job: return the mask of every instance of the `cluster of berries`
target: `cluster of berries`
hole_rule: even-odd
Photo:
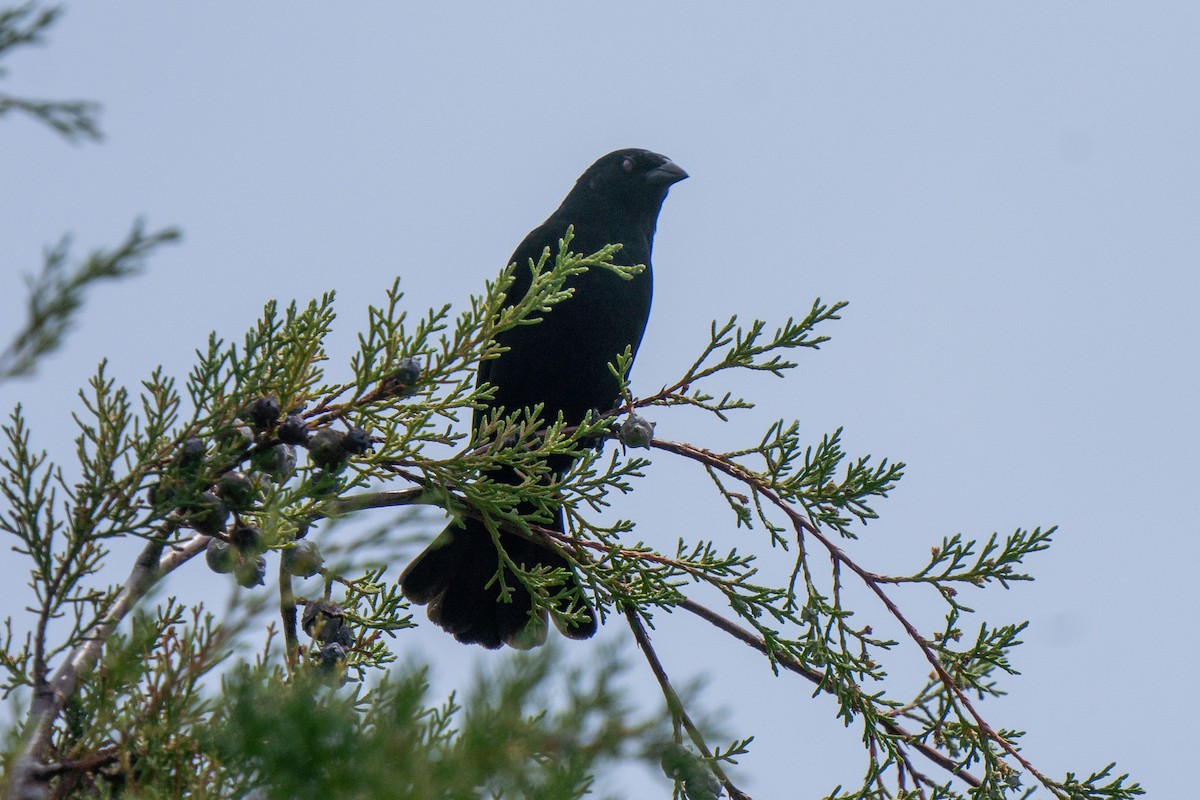
[[[371,436],[361,427],[311,429],[297,408],[285,414],[277,397],[262,397],[252,402],[217,437],[220,457],[209,460],[207,443],[199,437],[185,440],[159,482],[150,489],[150,502],[155,509],[178,516],[182,525],[210,537],[204,557],[209,568],[218,574],[232,574],[240,585],[249,589],[265,584],[267,543],[261,530],[244,516],[258,505],[270,484],[284,484],[296,474],[297,448],[306,449],[311,466],[318,471],[311,483],[315,492],[331,491],[337,484],[336,475],[355,457],[372,449]],[[319,649],[313,654],[318,664],[329,669],[344,662],[353,638],[339,607],[327,601],[308,602],[302,625]],[[288,574],[305,579],[323,572],[324,560],[316,544],[305,538],[306,526],[281,548],[281,569]],[[417,359],[405,358],[380,386],[389,396],[405,396],[412,393],[424,373]],[[212,463],[219,461],[227,465],[231,459],[238,463],[233,468]]]
[[[249,404],[241,418],[235,419],[221,435],[222,452],[243,453],[242,461],[248,461],[248,469],[232,468],[213,478],[210,464],[206,463],[207,445],[201,438],[186,439],[174,458],[174,467],[151,491],[151,501],[158,509],[175,511],[186,526],[212,537],[207,546],[206,563],[215,573],[233,574],[239,584],[249,589],[265,583],[266,562],[263,555],[268,548],[260,528],[247,522],[243,515],[253,509],[269,483],[284,483],[295,474],[298,447],[307,450],[311,465],[329,475],[337,473],[350,459],[371,449],[370,435],[362,428],[309,430],[307,422],[296,412],[283,416],[278,399],[264,396]],[[303,538],[303,529],[296,540],[284,547],[281,557],[283,571],[298,577],[311,577],[321,571],[324,562],[316,544]]]
[[[342,607],[326,599],[320,599],[307,602],[301,621],[302,628],[314,641],[315,648],[312,656],[315,664],[324,672],[334,675],[338,674],[354,641],[353,634],[345,619]]]

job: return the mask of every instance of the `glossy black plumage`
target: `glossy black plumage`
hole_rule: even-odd
[[[569,425],[580,422],[590,409],[610,410],[618,400],[620,386],[607,367],[628,346],[636,353],[646,325],[652,298],[651,250],[659,212],[670,186],[688,176],[666,157],[644,150],[627,148],[602,157],[584,172],[558,209],[520,243],[509,262],[517,265],[515,281],[509,291],[510,304],[525,295],[530,285],[529,263],[537,260],[547,246],[553,255],[569,224],[574,226],[573,252],[592,253],[613,242],[623,245],[613,262],[625,265],[645,264],[647,269],[629,281],[603,269],[593,269],[571,280],[575,295],[554,307],[538,324],[518,327],[500,334],[497,341],[510,349],[498,358],[481,363],[477,380],[497,387],[491,407],[511,411],[544,403],[543,419],[553,420],[560,411]],[[454,521],[407,569],[401,579],[404,594],[415,603],[429,603],[428,616],[462,642],[493,648],[506,644],[528,647],[543,641],[546,621],[531,618],[532,599],[516,577],[509,574],[507,584],[514,589],[513,603],[498,602],[498,588],[487,586],[499,565],[497,550],[482,523],[468,518]],[[554,551],[503,531],[500,542],[515,563],[567,568],[565,560]],[[597,628],[594,619],[563,631],[573,638],[590,638]],[[516,476],[499,471],[488,475],[495,480],[516,482]],[[576,584],[571,594],[580,605],[585,602]],[[556,472],[567,468],[569,463],[551,463]],[[563,529],[560,515],[553,525]]]

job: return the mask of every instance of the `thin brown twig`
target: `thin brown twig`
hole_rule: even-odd
[[[42,780],[68,773],[88,773],[118,760],[120,756],[117,747],[108,747],[84,757],[39,765],[36,769],[37,774]]]
[[[856,574],[878,598],[893,617],[899,622],[933,668],[940,681],[968,713],[984,736],[994,742],[1040,782],[1059,795],[1057,784],[1042,774],[1027,760],[1013,744],[996,732],[977,710],[933,651],[928,642],[917,630],[886,593],[876,575],[861,567],[832,541],[818,531],[815,525],[760,480],[739,466],[709,451],[682,443],[653,439],[650,447],[682,456],[709,466],[738,480],[749,483],[789,518],[798,534],[809,534],[820,542],[834,560],[844,565]]]
[[[297,611],[296,600],[293,590],[291,576],[283,567],[283,562],[281,558],[279,570],[280,610],[282,628],[285,646],[285,661],[289,671],[294,670],[299,663],[300,653],[300,646],[297,629]]]
[[[782,667],[805,678],[816,686],[824,685],[825,673],[806,666],[787,653],[780,651],[771,652],[762,638],[703,605],[686,598],[679,603],[679,607],[701,618],[730,635],[771,658]],[[891,734],[900,738],[926,758],[946,770],[972,787],[979,787],[982,782],[952,759],[920,741],[893,720],[884,718],[880,723]]]
[[[942,664],[927,642],[907,619],[882,588],[888,580],[861,567],[830,539],[821,533],[811,521],[763,483],[758,476],[722,455],[686,444],[654,439],[651,447],[690,459],[743,483],[753,486],[775,506],[785,513],[800,536],[808,534],[820,541],[836,564],[844,565],[856,574],[871,589],[892,616],[898,620],[932,666],[941,683],[952,693],[986,737],[996,743],[1034,777],[1052,789],[1056,785],[1034,768],[1007,739],[1000,736],[984,719]],[[401,505],[415,502],[423,493],[424,489],[411,489],[398,492],[373,493],[341,501],[336,506],[338,513],[363,508]],[[601,552],[611,552],[611,545],[583,540],[542,526],[530,525],[530,534],[569,548],[583,547]],[[958,768],[956,763],[929,747],[912,741],[911,736],[896,724],[894,733],[901,735],[925,756],[972,786],[979,786],[979,779]],[[618,548],[620,555],[683,569],[697,578],[695,572],[675,559],[644,551]],[[422,485],[429,485],[423,477],[402,469],[395,469],[407,478]],[[923,776],[909,764],[910,772],[920,780]],[[811,680],[820,681],[819,673],[805,675]],[[774,657],[787,666],[779,653]],[[745,631],[751,642],[757,638]],[[529,536],[521,531],[514,531],[523,536]]]
[[[636,609],[626,604],[623,610],[635,639],[659,684],[673,718],[687,730],[689,737],[704,756],[709,767],[732,800],[752,800],[749,796],[735,786],[714,758],[701,733],[684,709],[682,702],[673,688],[652,644]]]
[[[75,691],[81,676],[95,665],[109,636],[156,582],[204,549],[210,537],[198,534],[183,542],[171,545],[164,555],[164,545],[159,541],[150,541],[138,557],[124,585],[88,638],[73,648],[31,703],[25,726],[25,744],[10,773],[6,797],[10,800],[40,800],[43,794],[42,778],[38,773],[52,734],[54,723]]]
[[[825,673],[806,667],[785,652],[770,653],[761,638],[690,599],[682,598],[679,606],[702,618],[770,657],[787,669],[804,677],[815,685],[823,685]],[[411,504],[424,495],[423,488],[365,493],[332,503],[337,514],[367,508],[380,508]],[[893,720],[883,720],[882,725],[889,733],[901,738],[923,756],[974,788],[981,785],[980,779],[963,769],[952,759],[920,741]],[[528,534],[514,527],[505,528],[520,536],[573,548],[581,547],[604,553],[612,552],[611,546],[598,542],[580,539],[547,527],[531,524]],[[617,552],[624,557],[683,569],[694,577],[705,577],[678,560],[657,553],[618,547]],[[925,777],[909,762],[908,771],[919,779]],[[828,547],[838,548],[818,533],[817,538]],[[843,557],[841,561],[854,569],[846,555],[839,550]],[[416,475],[408,475],[409,479],[425,482]],[[768,492],[763,492],[773,503],[776,499]],[[708,453],[714,460],[721,457]],[[815,528],[805,527],[809,531],[815,533]],[[745,473],[743,480],[752,477]],[[685,445],[674,446],[695,449]]]

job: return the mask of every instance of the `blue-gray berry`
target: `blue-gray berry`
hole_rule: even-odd
[[[235,470],[224,474],[217,480],[216,491],[229,508],[234,511],[240,512],[248,510],[254,503],[257,493],[257,488],[252,480],[243,472]]]
[[[214,492],[204,492],[197,500],[185,509],[187,524],[199,533],[213,535],[223,531],[230,512],[224,502]]]
[[[323,428],[314,432],[310,435],[309,448],[309,457],[313,465],[324,470],[335,471],[341,467],[347,462],[349,455],[344,446],[346,434],[341,431],[331,428]]]
[[[624,446],[631,448],[649,448],[654,434],[655,424],[635,414],[630,414],[622,422],[618,429],[618,438]]]
[[[254,435],[252,429],[241,418],[234,418],[228,427],[221,430],[217,433],[217,439],[236,451],[241,451],[251,446],[254,442]]]
[[[309,602],[305,607],[301,620],[302,629],[312,638],[318,642],[323,643],[335,642],[342,638],[341,630],[345,627],[343,609],[335,603],[323,599]]]
[[[245,588],[254,588],[265,584],[266,562],[262,556],[245,558],[235,569],[235,576],[239,584]]]
[[[246,410],[246,415],[254,429],[261,431],[268,430],[278,423],[281,410],[278,399],[273,396],[266,396],[253,401]]]
[[[252,557],[262,554],[266,549],[265,541],[260,528],[253,525],[237,524],[230,534],[230,543],[237,551],[245,557]]]
[[[327,673],[336,673],[348,657],[346,647],[336,642],[331,642],[322,646],[316,655],[315,661],[318,668]]]
[[[309,440],[309,430],[304,419],[298,415],[293,414],[286,417],[284,421],[279,425],[277,433],[281,442],[292,445],[306,446]]]
[[[199,465],[203,460],[206,450],[205,442],[199,438],[194,437],[186,440],[182,444],[176,454],[176,461],[179,466],[186,468]]]
[[[219,574],[228,574],[236,568],[238,561],[237,553],[230,546],[227,542],[217,538],[211,538],[206,547],[205,559],[208,566],[211,570]]]
[[[279,483],[285,482],[294,475],[296,463],[296,451],[294,445],[282,443],[253,454],[251,460],[254,468],[269,475],[273,480]]]
[[[352,455],[359,455],[371,449],[372,445],[370,435],[365,429],[356,426],[350,428],[346,433],[343,443],[343,447],[346,452]]]
[[[281,553],[281,564],[283,569],[290,574],[299,577],[306,578],[318,574],[323,566],[324,560],[316,544],[308,539],[298,539],[290,546],[283,549]]]
[[[397,368],[382,381],[382,388],[386,393],[397,397],[405,397],[412,394],[416,385],[420,380],[424,371],[419,361],[411,356],[401,360]]]

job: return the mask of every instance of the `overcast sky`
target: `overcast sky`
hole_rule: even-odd
[[[633,382],[643,395],[676,378],[707,340],[708,321],[736,314],[777,323],[820,298],[851,301],[843,319],[823,331],[835,338],[786,381],[753,381],[762,408],[721,429],[683,413],[656,411],[659,435],[716,447],[754,443],[771,418],[798,418],[808,440],[844,424],[849,451],[907,461],[908,474],[853,552],[872,570],[911,572],[943,536],[1059,524],[1054,549],[1030,562],[1038,582],[973,598],[991,623],[1031,619],[1006,700],[984,705],[994,725],[1027,729],[1026,756],[1048,774],[1087,773],[1115,759],[1157,798],[1190,796],[1198,700],[1190,685],[1197,647],[1197,386],[1200,280],[1200,3],[944,3],[608,4],[224,3],[72,3],[47,47],[8,59],[4,92],[101,101],[106,142],[74,147],[21,118],[0,123],[0,240],[6,289],[0,293],[0,319],[17,324],[22,273],[38,268],[43,247],[72,231],[78,252],[119,242],[135,217],[182,227],[186,241],[155,256],[146,276],[95,293],[68,348],[45,363],[36,380],[0,387],[3,410],[25,401],[40,445],[67,459],[75,390],[105,357],[116,379],[134,385],[160,362],[181,376],[210,330],[237,337],[271,298],[304,300],[336,288],[341,316],[332,368],[342,369],[368,305],[400,274],[413,313],[479,292],[525,233],[548,215],[588,163],[616,147],[641,146],[669,155],[693,177],[673,188],[661,215],[655,253],[656,302]],[[755,798],[816,797],[862,774],[857,730],[843,730],[828,699],[811,701],[807,684],[771,674],[733,641],[676,614],[659,618],[656,637],[673,678],[709,677],[708,704],[728,709],[730,733],[760,737],[734,776]],[[641,538],[667,546],[681,534],[773,555],[691,487],[704,476],[658,455],[650,475],[617,511],[638,521]],[[424,624],[403,643],[444,662],[493,658]],[[635,797],[666,796],[666,783],[648,773],[626,776]],[[900,681],[924,675],[920,662],[902,651],[893,667]],[[861,618],[882,625],[882,609],[863,601]],[[611,620],[600,639],[624,640],[629,632]],[[198,563],[174,580],[209,580]],[[657,703],[643,664],[634,674]]]

